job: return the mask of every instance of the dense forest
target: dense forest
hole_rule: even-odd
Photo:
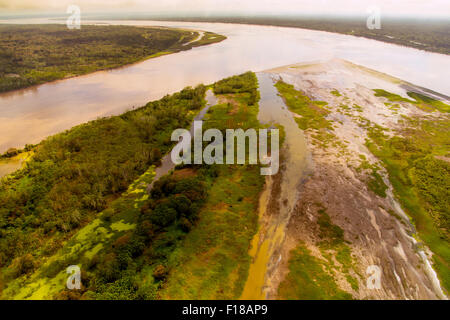
[[[207,32],[202,39],[193,42],[198,36],[197,32],[175,29],[126,26],[84,26],[78,30],[70,30],[64,25],[0,25],[0,92],[17,89],[50,81],[85,74],[95,71],[113,68],[136,62],[154,56],[191,49],[193,47],[221,41],[226,37]]]
[[[24,168],[2,179],[0,185],[0,267],[8,271],[6,276],[14,278],[30,272],[42,262],[42,257],[54,254],[71,235],[90,221],[100,212],[107,208],[109,203],[125,191],[131,183],[152,165],[156,165],[173,144],[170,140],[171,132],[176,128],[187,127],[195,114],[204,104],[205,86],[200,86],[194,89],[188,88],[178,93],[150,103],[143,107],[120,115],[101,119],[78,126],[60,134],[47,138],[35,148],[34,155]]]
[[[209,298],[238,298],[242,290],[250,261],[248,247],[257,227],[257,213],[258,195],[262,189],[265,179],[259,173],[259,166],[237,165],[232,166],[182,165],[154,183],[150,193],[148,187],[153,180],[155,168],[162,156],[171,149],[170,134],[174,128],[187,126],[204,103],[205,87],[201,86],[194,89],[189,88],[122,115],[93,121],[47,139],[34,148],[34,156],[23,169],[3,179],[0,186],[0,242],[1,262],[0,285],[2,298],[105,299],[159,299],[204,297]],[[215,105],[205,115],[204,128],[257,127],[258,94],[255,74],[249,72],[241,76],[232,77],[215,84],[212,88],[238,103],[239,109],[229,103]],[[79,265],[82,270],[82,290],[69,290],[65,289],[66,267],[73,264]],[[235,225],[246,225],[246,229],[236,229]]]
[[[381,29],[375,29],[371,30],[367,28],[366,23],[367,17],[355,18],[335,18],[279,17],[274,16],[262,17],[222,17],[188,17],[190,18],[179,17],[169,18],[171,17],[159,18],[161,20],[212,22],[239,23],[248,24],[267,25],[302,28],[332,32],[357,36],[368,38],[380,41],[392,43],[424,50],[446,54],[450,54],[450,23],[448,20],[444,21],[405,19],[391,19],[382,17],[381,22]]]

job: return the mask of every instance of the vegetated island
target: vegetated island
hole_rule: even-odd
[[[177,17],[151,18],[152,20],[175,21],[208,22],[217,22],[243,24],[270,25],[275,26],[300,28],[324,31],[357,36],[400,45],[437,53],[450,54],[450,20],[444,20],[393,19],[381,17],[381,28],[371,30],[367,28],[367,17],[354,18],[320,17],[268,16],[244,17],[222,16],[220,17]]]
[[[269,215],[277,218],[284,201],[280,194],[280,184],[287,176],[286,156],[281,157],[280,170],[270,184],[260,174],[259,165],[180,165],[159,179],[155,179],[155,168],[175,144],[170,139],[172,129],[189,126],[196,114],[205,107],[205,86],[199,85],[152,102],[138,109],[89,122],[48,138],[35,146],[28,146],[25,151],[34,153],[26,160],[23,168],[3,178],[0,183],[0,299],[240,299],[253,262],[249,250],[253,246],[256,233],[268,215],[259,216],[260,196],[265,187],[269,190],[266,208]],[[282,259],[274,269],[268,297],[276,299],[414,299],[439,297],[427,273],[428,268],[418,252],[427,245],[434,254],[429,257],[444,289],[448,288],[448,140],[448,104],[422,94],[420,88],[343,61],[337,61],[321,65],[293,65],[267,71],[276,81],[275,86],[305,137],[314,167],[307,177],[297,176],[302,186],[286,230],[286,239],[281,248]],[[255,74],[250,72],[216,82],[212,88],[219,102],[210,108],[204,118],[204,129],[217,128],[223,132],[228,128],[262,128],[257,116],[264,100],[259,99],[265,87],[259,86]],[[382,268],[382,288],[374,291],[366,287],[366,269],[374,262]],[[80,290],[66,289],[67,265],[81,265],[82,285]],[[327,86],[337,73],[328,71],[344,67],[349,71],[336,89]],[[281,127],[281,148],[290,132]],[[376,77],[380,89],[366,88]],[[314,86],[305,88],[302,82],[306,75]],[[371,81],[364,82],[368,74],[373,76]],[[402,87],[406,96],[397,95]],[[356,92],[353,83],[361,83]]]
[[[220,42],[227,37],[209,32],[204,32],[202,38],[199,32],[187,30],[158,27],[114,26],[84,26],[78,30],[70,30],[64,25],[0,25],[0,93],[69,77],[82,75],[96,71],[114,68],[137,62],[146,59],[190,49],[194,47]]]
[[[175,143],[169,139],[174,128],[187,127],[194,117],[205,105],[205,86],[200,85],[195,88],[189,88],[118,116],[104,118],[89,122],[48,138],[33,148],[34,155],[22,169],[4,178],[0,184],[0,298],[5,299],[159,299],[184,298],[238,299],[244,284],[250,259],[247,252],[252,237],[256,231],[258,218],[258,195],[264,186],[264,177],[260,175],[259,166],[182,165],[155,182],[149,193],[148,186],[155,178],[155,167]],[[219,128],[224,133],[226,128],[258,128],[258,99],[256,78],[253,72],[214,83],[213,89],[220,101],[205,116],[205,128]],[[82,265],[82,289],[71,291],[65,288],[67,263]],[[241,224],[246,228],[235,228]]]

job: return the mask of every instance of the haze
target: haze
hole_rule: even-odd
[[[399,0],[395,1],[387,0],[285,0],[279,1],[271,0],[163,0],[40,0],[0,0],[0,14],[35,13],[64,13],[69,4],[76,4],[85,12],[115,13],[120,12],[136,12],[150,14],[188,14],[211,15],[223,14],[244,15],[266,14],[313,15],[366,15],[367,9],[372,6],[376,6],[380,8],[383,14],[394,16],[413,16],[425,18],[432,17],[441,17],[448,18],[450,14],[450,1],[446,0]]]

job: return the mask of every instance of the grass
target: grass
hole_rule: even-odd
[[[260,167],[255,165],[218,166],[196,165],[177,167],[175,171],[158,180],[149,195],[146,187],[154,178],[154,165],[129,184],[127,188],[92,219],[73,231],[64,243],[54,233],[43,243],[36,244],[35,251],[19,259],[21,270],[31,258],[34,264],[33,269],[18,275],[16,271],[18,263],[14,260],[11,266],[3,268],[4,289],[1,298],[38,299],[153,299],[182,297],[201,298],[236,298],[240,296],[246,279],[250,260],[248,249],[252,238],[256,231],[258,219],[257,208],[259,194],[264,184],[264,177],[260,175]],[[231,104],[216,105],[207,115],[206,126],[224,129],[230,126],[246,128],[259,126],[256,116],[258,111],[257,103],[250,104],[255,83],[249,82],[247,91],[229,94],[229,98],[235,100],[239,107],[236,112]],[[73,264],[80,265],[82,272],[82,289],[75,292],[65,289],[66,267]],[[174,96],[179,97],[184,94],[196,98],[192,92],[185,90]],[[256,81],[256,77],[247,74],[248,81]],[[186,119],[192,119],[193,111]],[[50,251],[50,242],[55,246]],[[173,101],[167,96],[167,102]],[[41,263],[34,263],[39,258]]]
[[[282,81],[278,81],[275,85],[290,111],[294,112],[300,116],[295,118],[296,121],[300,129],[312,131],[311,137],[314,139],[311,143],[325,149],[330,145],[338,148],[345,149],[342,144],[338,141],[333,133],[332,121],[325,119],[330,112],[326,107],[327,103],[322,101],[313,101],[303,93],[295,89],[293,86]]]
[[[450,113],[450,106],[440,101],[424,95],[414,92],[407,92],[408,96],[415,100],[409,100],[411,99],[404,98],[399,95],[386,91],[382,89],[374,89],[375,96],[379,97],[383,97],[387,98],[390,102],[405,102],[410,103],[425,111],[429,112],[438,111],[444,113]]]
[[[318,208],[318,218],[317,222],[319,238],[318,244],[321,254],[327,261],[314,257],[302,242],[295,249],[290,252],[289,267],[289,273],[280,285],[278,291],[280,299],[333,300],[352,299],[352,295],[340,289],[336,283],[334,276],[334,269],[339,269],[345,276],[353,290],[358,291],[359,287],[358,280],[349,273],[354,267],[351,251],[344,238],[344,231],[338,226],[333,224],[326,210],[322,204],[318,203],[314,206]],[[335,259],[340,265],[334,264]]]
[[[203,36],[200,40],[194,41],[196,42],[191,43],[192,47],[196,47],[200,46],[207,45],[214,43],[220,42],[226,39],[226,37],[222,35],[217,34],[210,32],[205,32]]]
[[[349,300],[353,297],[348,293],[338,288],[332,276],[328,274],[325,270],[324,262],[312,256],[310,252],[304,244],[300,243],[290,254],[289,265],[289,273],[280,285],[278,289],[278,294],[281,299],[292,300]]]
[[[190,49],[199,46],[206,45],[224,40],[226,37],[212,33],[206,33],[201,40],[189,43],[198,36],[198,32],[176,29],[127,26],[84,26],[79,30],[69,30],[63,25],[1,25],[0,30],[0,92],[18,89],[47,82],[85,74],[100,70],[104,70],[114,68],[163,55]]]
[[[351,251],[344,238],[344,231],[337,225],[333,224],[329,216],[324,207],[320,205],[321,209],[318,210],[319,217],[318,218],[319,234],[320,240],[319,245],[322,250],[322,252],[326,252],[325,256],[330,256],[330,254],[334,254],[336,259],[341,265],[342,272],[347,273],[353,266],[353,261],[351,255]],[[333,263],[331,259],[329,259],[331,266]]]
[[[369,163],[362,154],[361,161],[362,159],[360,166],[356,168],[356,171],[359,172],[365,171],[367,173],[368,177],[366,180],[367,185],[370,190],[379,196],[385,198],[386,196],[386,191],[388,187],[384,182],[381,175],[377,172],[381,169],[377,165]]]
[[[311,129],[317,129],[315,130],[325,129],[332,130],[331,122],[325,119],[325,116],[330,112],[323,107],[324,104],[319,101],[312,101],[305,95],[299,91],[295,90],[293,86],[279,80],[275,85],[281,95],[285,100],[286,103],[290,110],[300,115],[302,117],[295,119],[299,126],[302,130]]]
[[[264,177],[260,175],[260,166],[243,165],[219,166],[217,178],[209,190],[205,205],[200,213],[198,222],[180,246],[174,251],[169,260],[170,272],[166,283],[160,293],[160,297],[164,299],[236,299],[240,297],[247,278],[250,261],[248,250],[252,239],[257,230],[258,220],[258,214],[257,209],[259,196],[264,184]],[[256,87],[256,77],[251,73],[247,73],[239,77],[233,77],[217,83],[215,87],[226,94],[229,100],[233,100],[238,106],[237,110],[232,104],[223,104],[212,107],[205,118],[204,128],[213,127],[222,130],[229,128],[256,128],[260,126],[256,118],[259,107],[255,104],[253,95]]]
[[[132,183],[153,165],[157,165],[163,154],[169,150],[174,143],[170,141],[171,131],[177,128],[187,127],[196,113],[205,103],[204,99],[205,89],[202,85],[195,89],[189,88],[138,109],[116,116],[100,119],[75,127],[60,134],[50,137],[35,147],[33,156],[26,164],[24,168],[2,179],[0,186],[0,265],[4,278],[4,287],[8,288],[8,283],[17,278],[27,277],[53,256],[82,229],[98,219],[99,214],[105,210],[132,185],[133,191],[138,187]],[[125,212],[135,212],[133,201],[129,211],[125,205],[121,205]],[[120,229],[129,227],[120,223],[114,226]]]
[[[421,239],[433,252],[434,266],[444,288],[448,291],[450,287],[450,248],[449,243],[450,209],[450,164],[441,158],[449,155],[450,123],[448,119],[444,118],[433,120],[419,120],[404,118],[404,129],[397,135],[390,137],[385,134],[383,130],[367,123],[369,139],[365,142],[370,151],[381,160],[388,172],[396,197],[406,212],[412,219]]]
[[[248,251],[251,240],[257,229],[258,217],[257,211],[258,197],[264,183],[258,167],[252,166],[243,167],[231,166],[220,166],[219,175],[209,191],[209,196],[204,208],[200,211],[198,223],[187,237],[182,245],[171,255],[169,264],[172,271],[169,275],[167,283],[161,293],[161,299],[236,299],[240,296],[244,286],[250,262]]]
[[[339,91],[335,89],[336,90],[332,90],[331,93],[332,94],[336,96],[337,97],[343,96],[341,95]]]

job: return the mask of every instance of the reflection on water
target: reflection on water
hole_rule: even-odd
[[[279,251],[283,244],[285,236],[285,230],[291,214],[296,202],[300,183],[308,164],[307,149],[306,141],[302,130],[300,130],[297,124],[273,85],[272,75],[267,73],[257,73],[260,89],[261,99],[259,103],[259,109],[258,120],[263,123],[276,123],[284,127],[285,135],[285,140],[280,152],[283,156],[281,163],[282,167],[279,194],[272,194],[273,177],[267,176],[266,181],[266,187],[261,196],[259,205],[259,220],[260,227],[252,242],[250,253],[252,260],[249,271],[249,275],[241,299],[266,299],[267,290],[270,285],[270,270],[278,263]],[[279,203],[276,207],[269,204],[270,198]]]
[[[211,83],[225,77],[251,70],[258,71],[293,63],[340,58],[387,73],[415,84],[446,94],[450,95],[450,89],[444,79],[450,69],[450,57],[448,56],[356,37],[302,29],[262,26],[205,23],[134,21],[112,21],[111,24],[146,25],[171,26],[211,31],[225,35],[229,38],[223,42],[149,60],[126,67],[108,71],[97,72],[89,75],[58,81],[23,90],[0,94],[0,153],[10,147],[19,147],[29,143],[37,143],[47,136],[69,128],[75,125],[107,115],[116,114],[180,90],[186,86],[194,86],[200,83]],[[6,23],[55,23],[55,20],[16,20],[0,21]]]
[[[5,176],[10,174],[23,167],[24,163],[29,160],[33,153],[31,152],[24,152],[10,158],[2,159],[0,159],[0,179]]]

